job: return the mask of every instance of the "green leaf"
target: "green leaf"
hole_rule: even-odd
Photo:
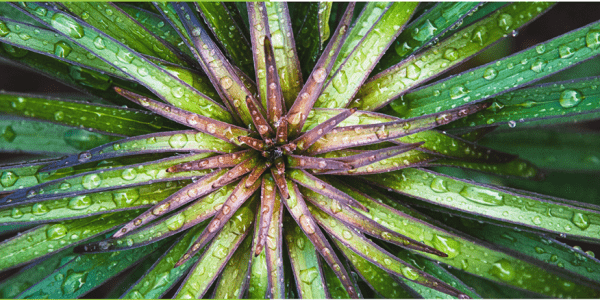
[[[461,23],[463,19],[471,12],[476,10],[482,3],[474,2],[447,2],[445,3],[438,3],[433,7],[429,9],[419,16],[418,19],[410,23],[395,40],[390,48],[380,60],[374,70],[376,74],[398,63],[412,53],[416,53],[424,47],[449,30],[451,26]]]
[[[475,116],[471,116],[445,126],[445,129],[471,127],[477,128],[484,126],[508,124],[509,127],[514,127],[519,123],[527,122],[535,120],[561,118],[582,114],[597,113],[600,109],[600,93],[598,89],[599,77],[562,82],[548,83],[511,92],[495,97],[493,105],[488,109],[481,112]]]
[[[225,3],[215,2],[196,2],[199,12],[215,37],[217,42],[222,46],[226,54],[236,66],[240,67],[245,74],[253,74],[253,63],[252,58],[246,54],[250,49],[250,44],[234,19],[235,14],[227,7]]]
[[[63,34],[66,38],[83,47],[99,58],[116,67],[139,82],[164,100],[192,112],[196,112],[207,117],[230,122],[232,121],[231,116],[226,110],[215,102],[154,63],[135,51],[111,38],[102,32],[59,11],[55,8],[41,6],[31,3],[21,8],[33,16],[36,7],[45,7],[48,13],[44,16],[35,16],[41,21]]]
[[[165,243],[156,243],[146,247],[132,251],[115,252],[80,256],[55,271],[43,280],[34,285],[18,296],[20,298],[75,298],[84,295],[91,290],[99,286],[105,281],[136,264],[145,257],[156,250],[165,245]],[[53,288],[56,286],[60,286],[60,288]]]
[[[314,246],[302,231],[298,225],[289,217],[285,222],[285,229],[284,234],[287,246],[298,293],[303,298],[327,298],[329,293],[326,289],[324,278],[318,254]]]
[[[190,57],[194,56],[186,46],[182,39],[171,25],[163,18],[161,16],[147,10],[132,6],[125,3],[116,3],[119,7],[151,32],[167,42]]]
[[[78,243],[110,230],[140,212],[138,211],[128,211],[109,214],[98,217],[98,216],[41,225],[0,243],[0,255],[5,258],[0,263],[0,270],[4,270],[15,267],[45,256],[50,255],[54,252]]]
[[[592,241],[598,241],[599,237],[597,232],[600,225],[600,207],[592,205],[587,205],[567,200],[542,198],[526,193],[518,193],[493,186],[470,182],[430,171],[419,169],[404,169],[392,173],[376,175],[369,178],[385,188],[420,199],[424,205],[434,204],[437,208],[445,211],[449,209],[454,213],[466,214],[503,224],[514,224],[527,227],[539,231],[555,234],[567,234],[574,238]]]
[[[361,18],[355,23],[363,25],[353,27],[335,63],[331,80],[326,83],[320,96],[316,103],[316,107],[341,108],[347,106],[375,66],[377,62],[394,40],[400,33],[406,22],[408,22],[418,3],[412,2],[398,2],[390,4],[380,3],[368,4],[361,16],[372,15],[367,12],[377,15],[376,11],[382,11],[381,16],[376,19],[372,26],[368,26],[368,22],[362,23]],[[354,45],[350,52],[346,52],[346,45]],[[362,30],[367,30],[366,35]],[[342,58],[342,63],[338,64]]]
[[[360,276],[368,285],[372,289],[380,295],[392,299],[403,299],[414,298],[413,294],[408,292],[398,281],[398,279],[376,265],[357,254],[340,242],[335,240],[336,245],[343,253],[347,257],[349,261]]]
[[[313,2],[311,3],[303,3],[300,5],[294,5],[295,11],[291,16],[292,24],[294,31],[294,39],[298,41],[296,45],[302,73],[306,75],[310,74],[320,54],[323,49],[323,45],[329,35],[325,31],[329,31],[328,23],[331,6],[331,2]]]
[[[455,66],[461,63],[532,20],[550,7],[549,3],[523,3],[513,4],[499,10],[492,15],[457,32],[447,39],[428,49],[376,75],[363,85],[350,106],[365,110],[376,110],[410,90]],[[491,91],[495,94],[504,91],[504,86],[512,88],[516,78],[511,78],[509,83],[497,84],[505,74],[510,73],[514,74],[526,66],[520,65],[522,58],[512,61],[513,67],[509,69],[506,62],[501,69],[497,66],[491,66],[487,73],[482,69],[476,76],[465,75],[452,79],[461,81],[465,84],[465,77],[469,77],[472,83],[475,78],[482,80],[477,82],[479,86],[485,81],[488,85],[480,90],[475,90],[473,85],[469,83],[465,90],[460,85],[449,82],[442,87],[442,81],[431,85],[432,89],[422,88],[418,91],[429,91],[428,97],[439,94],[446,99],[460,99],[460,104],[464,104],[465,96],[472,101],[476,99],[486,99],[481,96]],[[394,101],[392,108],[397,111],[397,116],[408,117],[424,114],[420,103],[433,104],[427,108],[429,113],[447,110],[447,106],[440,107],[441,103],[435,104],[435,98],[421,101],[411,100],[420,97],[425,97],[423,93],[411,92]],[[526,57],[531,61],[537,54],[535,50]],[[556,46],[547,45],[548,53]],[[458,101],[452,101],[456,108]],[[468,91],[470,95],[460,93]]]
[[[288,10],[287,4],[283,2],[266,2],[265,5],[271,41],[277,66],[279,76],[279,80],[283,94],[286,107],[291,107],[300,91],[303,85],[303,81],[295,41],[292,35],[292,30],[290,16]]]
[[[537,166],[526,160],[520,158],[516,158],[507,162],[498,163],[476,162],[471,162],[454,159],[446,159],[442,158],[429,163],[428,166],[449,166],[469,169],[501,176],[515,176],[533,180],[542,180],[545,174],[537,168]]]
[[[184,282],[177,292],[176,298],[186,298],[190,297],[195,298],[202,297],[224,267],[251,229],[254,218],[254,211],[250,209],[252,201],[248,201],[245,205],[238,209],[226,225],[215,238],[185,279]]]
[[[195,237],[199,235],[201,231],[204,227],[200,226],[190,230],[184,235],[176,241],[173,244],[161,257],[154,261],[154,264],[134,283],[128,289],[121,297],[127,299],[156,299],[162,296],[178,282],[180,278],[184,276],[189,269],[193,264],[194,260],[191,260],[176,268],[174,268],[175,263],[185,252],[191,245]]]
[[[256,299],[260,298],[264,298],[268,290],[268,276],[269,276],[267,268],[266,254],[265,250],[257,256],[252,255],[252,259],[251,266],[249,283],[248,294],[249,298],[253,298]]]
[[[539,265],[529,261],[523,260],[511,254],[505,253],[496,247],[483,241],[462,235],[457,232],[446,229],[441,225],[385,195],[373,190],[372,186],[357,182],[351,182],[352,188],[335,182],[335,186],[346,192],[371,210],[369,213],[358,211],[364,215],[378,222],[389,229],[417,240],[448,254],[448,257],[441,257],[426,253],[419,254],[456,268],[498,283],[527,290],[551,297],[560,295],[565,291],[559,286],[572,284],[576,286],[570,295],[574,298],[576,294],[588,297],[595,294],[600,294],[598,290],[573,282],[573,276],[562,277],[553,274],[561,274],[560,270],[552,273],[547,271],[548,265]],[[364,194],[359,190],[369,190],[369,196]],[[529,270],[526,272],[520,272],[516,270]]]
[[[45,278],[55,270],[77,257],[78,255],[72,253],[72,248],[67,248],[43,260],[36,263],[33,263],[19,271],[19,272],[4,280],[0,284],[0,297],[5,298],[3,299],[13,298],[27,289],[31,286]]]
[[[408,104],[408,110],[403,116],[416,116],[434,110],[445,110],[466,103],[480,101],[536,81],[600,54],[600,25],[596,22],[578,29],[556,38],[529,48],[511,56],[471,70],[404,95],[403,100]],[[573,95],[564,103],[568,107],[576,103],[578,99]]]
[[[139,187],[129,188],[78,196],[44,200],[39,202],[16,205],[0,208],[0,224],[23,223],[35,223],[87,217],[92,215],[103,214],[116,211],[138,209],[148,207],[161,200],[185,186],[185,182],[159,182]]]
[[[105,143],[121,139],[120,137],[111,136],[56,124],[2,115],[2,120],[0,120],[0,150],[4,152],[46,153],[59,155],[76,153],[80,151],[89,149]],[[10,184],[2,184],[3,187],[8,187]],[[4,102],[0,100],[0,106]]]
[[[211,297],[221,299],[231,299],[229,298],[241,299],[244,295],[247,281],[247,276],[249,268],[249,261],[251,261],[253,236],[249,234],[238,248],[232,257],[227,263],[216,285],[214,293]]]
[[[132,136],[153,133],[157,131],[171,131],[179,128],[180,126],[170,121],[153,114],[140,110],[75,101],[42,96],[7,93],[3,91],[0,95],[0,110],[4,113],[24,117],[28,117],[74,127],[86,128],[121,136]],[[103,139],[97,145],[103,144],[109,141],[113,141],[117,138],[95,134]]]
[[[117,6],[111,3],[106,3],[66,2],[61,4],[68,9],[72,14],[81,18],[93,27],[103,30],[103,32],[115,39],[120,41],[127,46],[142,54],[153,56],[170,62],[185,65],[186,63],[178,57],[175,50],[167,43],[149,31],[139,23]]]
[[[208,170],[174,173],[166,172],[170,166],[210,156],[210,153],[201,153],[199,154],[186,155],[133,165],[111,168],[105,170],[100,169],[75,175],[64,179],[59,179],[45,182],[32,189],[22,189],[15,192],[8,197],[0,199],[0,203],[16,203],[20,201],[28,202],[42,198],[57,197],[63,197],[86,194],[98,191],[142,185],[150,182],[167,181],[172,181],[182,179],[189,179],[207,174]]]

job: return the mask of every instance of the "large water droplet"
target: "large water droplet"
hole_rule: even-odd
[[[228,247],[224,246],[223,244],[219,244],[215,250],[212,254],[214,256],[220,259],[222,259],[226,257],[228,253]]]
[[[11,213],[11,217],[15,219],[21,218],[24,214],[22,211],[15,207],[15,208],[12,209]]]
[[[42,203],[34,203],[32,207],[32,214],[37,215],[42,215],[47,213],[50,211],[47,206],[46,206]]]
[[[510,27],[513,23],[513,19],[511,15],[507,14],[501,14],[498,19],[498,26],[502,29],[506,31],[510,29]]]
[[[19,178],[19,176],[13,172],[11,171],[4,171],[0,176],[0,185],[2,185],[2,187],[8,187],[12,186],[16,183]]]
[[[92,204],[92,198],[87,195],[82,195],[74,197],[69,201],[68,206],[70,209],[79,210],[84,209],[88,207]]]
[[[95,38],[93,42],[96,49],[101,50],[105,49],[106,47],[106,46],[103,39],[99,36]]]
[[[486,205],[496,206],[503,205],[504,201],[503,202],[503,197],[499,192],[473,186],[466,186],[458,193],[463,197],[474,202]]]
[[[443,57],[448,60],[450,61],[454,61],[454,60],[458,59],[459,55],[457,50],[453,48],[447,48],[449,49],[445,50]]]
[[[178,214],[166,220],[165,222],[169,230],[174,231],[180,228],[184,225],[185,219],[186,218],[182,215],[184,214]]]
[[[584,214],[578,212],[574,214],[571,220],[573,224],[580,228],[582,230],[583,230],[587,229],[590,225],[590,221],[588,216]]]
[[[448,192],[448,187],[447,189],[446,183],[443,179],[439,178],[434,178],[431,183],[430,186],[430,187],[434,192],[441,193]]]
[[[312,74],[313,79],[318,83],[319,83],[323,82],[326,78],[327,74],[326,73],[326,69],[322,67],[318,67],[320,68],[315,69],[313,73]]]
[[[61,286],[61,290],[62,290],[64,294],[69,295],[67,294],[72,294],[79,290],[86,282],[87,277],[87,273],[79,272],[73,272],[67,276]]]
[[[68,230],[67,230],[66,226],[65,226],[61,224],[56,224],[51,226],[47,229],[46,234],[48,240],[53,240],[58,239],[63,237],[67,234]]]
[[[559,102],[562,107],[565,108],[571,108],[577,106],[584,98],[583,94],[580,92],[575,90],[569,89],[567,89],[562,92],[559,98]]]
[[[532,63],[532,64],[530,69],[535,72],[538,73],[542,72],[543,69],[546,64],[547,63],[539,59]]]
[[[61,13],[56,13],[51,19],[51,26],[59,31],[64,33],[73,38],[78,39],[82,38],[84,35],[84,31],[83,27],[74,20],[71,17]]]
[[[315,266],[310,268],[306,269],[300,271],[300,280],[307,284],[311,284],[316,278],[318,276],[318,272]]]
[[[437,30],[437,28],[431,23],[429,19],[428,19],[419,27],[415,28],[411,34],[411,35],[414,39],[418,41],[423,42],[430,39],[434,35]]]
[[[458,99],[463,97],[469,92],[466,87],[465,87],[462,85],[458,85],[453,87],[450,89],[450,95],[451,99]]]
[[[72,48],[67,42],[63,41],[60,41],[54,44],[54,54],[59,57],[64,58],[65,58],[71,53],[72,49]]]
[[[586,43],[587,47],[594,49],[600,45],[600,31],[596,30],[591,30],[587,33],[586,38]]]
[[[126,192],[113,193],[113,201],[118,208],[126,207],[130,205],[136,201],[139,197],[139,192],[137,189],[133,189]]]
[[[174,148],[182,148],[187,144],[188,140],[186,135],[184,134],[174,134],[169,140],[169,145]]]
[[[10,126],[5,127],[3,131],[2,132],[2,137],[4,137],[4,139],[10,143],[14,141],[15,140],[17,135],[13,128],[9,125]]]
[[[89,175],[85,175],[82,179],[82,186],[86,189],[91,189],[96,188],[100,185],[102,181],[101,177],[97,174],[87,174]]]
[[[127,64],[132,62],[134,58],[134,55],[128,50],[121,48],[119,48],[117,52],[117,59],[118,59],[122,62]]]
[[[402,268],[401,272],[403,276],[410,280],[415,280],[419,277],[419,273],[413,268],[406,266]]]
[[[0,37],[4,37],[10,33],[11,32],[9,28],[8,27],[5,22],[1,21],[0,22]]]
[[[562,45],[558,47],[559,52],[559,56],[564,59],[573,56],[575,52],[574,51],[572,48],[567,45]]]
[[[346,73],[343,69],[333,78],[332,83],[333,87],[340,93],[344,93],[347,89],[348,81]]]
[[[479,26],[474,30],[473,35],[471,39],[471,42],[477,43],[481,45],[483,45],[487,39],[488,33],[487,28],[484,26]]]
[[[132,168],[128,168],[124,170],[123,170],[121,174],[121,178],[129,181],[135,179],[137,175],[137,172]]]
[[[515,278],[516,274],[514,268],[511,263],[511,262],[506,259],[500,259],[491,266],[493,267],[489,270],[490,274],[499,279],[505,281],[509,281]]]
[[[460,252],[461,244],[453,239],[451,238],[441,236],[434,234],[431,241],[433,246],[437,249],[447,254],[449,259],[456,257]]]

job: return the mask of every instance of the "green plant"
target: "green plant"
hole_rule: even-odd
[[[187,3],[123,4],[74,2],[61,4],[0,3],[0,38],[3,60],[37,71],[87,94],[62,98],[0,92],[2,151],[45,153],[43,159],[1,166],[0,230],[6,238],[0,244],[0,271],[28,265],[17,272],[6,271],[0,285],[0,297],[79,298],[121,273],[119,281],[105,297],[158,298],[175,289],[177,297],[295,297],[318,298],[391,297],[459,298],[498,297],[599,297],[600,263],[592,254],[556,241],[558,237],[597,244],[600,239],[600,208],[588,192],[575,202],[531,192],[540,189],[564,197],[559,185],[571,171],[597,171],[596,133],[579,133],[555,127],[535,127],[598,118],[598,77],[531,85],[539,80],[600,54],[600,25],[596,22],[512,55],[440,80],[435,78],[534,20],[553,6],[549,3],[365,3]],[[531,161],[549,171],[550,187],[534,184],[544,176]],[[498,126],[514,127],[518,123],[529,130],[491,132]]]

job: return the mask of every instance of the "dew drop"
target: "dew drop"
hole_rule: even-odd
[[[169,140],[169,145],[173,148],[182,148],[187,144],[188,140],[186,135],[184,134],[174,134]]]
[[[489,68],[485,69],[483,76],[484,79],[489,80],[493,80],[498,75],[498,71],[495,69],[491,67],[487,67]]]
[[[531,70],[537,73],[543,72],[542,71],[543,69],[546,64],[545,62],[539,59],[534,62],[533,62],[531,66]]]
[[[137,174],[137,172],[132,168],[128,168],[124,170],[123,170],[121,174],[121,178],[125,180],[130,181],[136,178]]]
[[[315,229],[312,224],[310,218],[305,215],[304,214],[299,217],[299,221],[300,225],[304,231],[308,234],[313,234],[315,233]]]
[[[310,268],[306,269],[300,271],[300,280],[307,284],[311,284],[316,278],[318,276],[318,272],[315,266]]]
[[[83,163],[84,162],[89,161],[87,160],[91,159],[92,155],[90,152],[86,151],[87,152],[83,152],[78,155],[78,161]]]
[[[82,195],[71,198],[67,206],[71,209],[75,210],[79,210],[84,209],[88,207],[92,204],[92,200],[90,196],[86,195]]]
[[[340,70],[337,75],[333,78],[332,83],[333,87],[340,93],[342,93],[346,92],[348,84],[348,81],[346,73],[344,70]]]
[[[573,49],[567,45],[560,45],[558,49],[560,58],[566,59],[574,55],[574,53],[575,53]]]
[[[565,108],[571,108],[577,106],[584,98],[583,94],[580,92],[575,90],[569,89],[567,89],[562,92],[559,98],[559,102],[562,107]]]
[[[20,218],[24,215],[22,211],[15,207],[15,208],[12,209],[11,213],[11,217],[15,219],[19,219]]]
[[[453,239],[447,237],[441,236],[434,234],[431,241],[433,246],[438,250],[443,252],[447,254],[449,259],[456,257],[460,252],[461,244]]]
[[[215,258],[216,257],[220,259],[223,259],[227,256],[228,252],[228,247],[224,246],[223,244],[219,244],[212,254]]]
[[[11,31],[10,30],[4,21],[0,21],[0,37],[4,37],[8,35]]]
[[[493,267],[489,270],[490,274],[499,279],[505,281],[509,281],[515,278],[516,274],[514,268],[511,263],[511,262],[506,259],[500,259],[491,266]]]
[[[43,215],[49,212],[50,211],[47,206],[46,206],[42,203],[34,203],[32,207],[32,214],[37,215]]]
[[[587,33],[586,38],[586,43],[587,47],[594,49],[598,47],[600,44],[600,31],[596,30],[591,30]]]
[[[430,186],[430,187],[434,192],[441,193],[448,192],[448,189],[446,183],[443,179],[439,178],[434,178],[431,183]]]
[[[503,202],[503,197],[499,192],[477,187],[473,186],[466,186],[458,193],[463,197],[474,202],[481,204],[493,206],[498,206],[503,205],[504,201]]]
[[[85,175],[82,179],[82,186],[86,189],[91,189],[96,188],[100,185],[102,181],[101,177],[97,174],[87,174],[89,175]]]
[[[506,14],[501,14],[498,19],[498,26],[502,29],[506,31],[510,29],[510,27],[513,23],[513,19],[511,15],[504,13]]]
[[[225,89],[228,89],[232,87],[233,83],[232,79],[230,77],[226,76],[225,76],[221,78],[220,81],[221,86]]]
[[[313,79],[318,83],[319,83],[323,82],[326,78],[327,75],[326,72],[325,68],[321,67],[320,67],[316,69],[315,70],[312,75]]]
[[[13,172],[11,171],[4,171],[0,176],[0,185],[2,185],[2,187],[10,187],[14,185],[17,181],[19,178],[19,176]]]
[[[65,33],[69,36],[76,39],[81,39],[84,35],[84,31],[83,27],[74,20],[71,17],[61,13],[57,13],[52,16],[51,21],[51,26],[61,32]]]
[[[453,48],[449,48],[445,50],[443,57],[448,60],[450,61],[454,61],[454,60],[458,59],[459,55],[457,50]]]
[[[587,229],[590,225],[590,221],[588,216],[584,214],[577,212],[576,214],[575,212],[571,220],[573,224],[582,230],[583,230]]]
[[[450,95],[451,99],[458,99],[464,97],[469,91],[462,85],[458,85],[453,87],[450,89]]]
[[[51,226],[46,230],[46,236],[48,240],[52,240],[59,239],[63,237],[67,234],[68,231],[65,225],[60,224],[56,224]]]
[[[67,42],[63,41],[60,41],[54,44],[54,55],[55,55],[61,58],[65,58],[72,52],[72,48]]]
[[[88,273],[79,272],[75,272],[70,274],[69,274],[61,285],[61,289],[65,295],[72,294],[79,290],[86,283],[87,275]]]

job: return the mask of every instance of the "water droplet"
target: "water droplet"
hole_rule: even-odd
[[[347,230],[343,230],[342,235],[342,236],[345,237],[343,238],[348,240],[352,238],[352,234],[351,232]]]
[[[221,78],[220,81],[221,86],[225,89],[230,89],[233,84],[233,82],[231,78],[227,76],[225,76]]]
[[[12,186],[16,183],[19,178],[20,177],[13,172],[11,171],[4,171],[0,176],[0,183],[2,186],[3,187],[8,187]]]
[[[450,89],[450,95],[451,99],[458,99],[464,97],[469,91],[462,85],[458,85],[453,87]]]
[[[453,239],[451,238],[441,236],[434,234],[431,241],[433,246],[438,250],[443,252],[447,254],[449,259],[456,257],[460,252],[461,244]]]
[[[535,49],[538,54],[543,54],[545,52],[546,48],[544,44],[541,44],[537,45]]]
[[[121,208],[129,206],[137,200],[138,200],[139,196],[139,191],[136,189],[131,189],[126,192],[114,193],[112,196],[113,201],[117,207],[117,208]]]
[[[71,17],[61,13],[57,13],[52,16],[51,21],[51,26],[59,31],[64,33],[73,38],[78,39],[82,38],[84,35],[84,31],[83,27],[74,20]]]
[[[137,172],[132,168],[128,168],[124,170],[123,170],[121,174],[121,178],[122,178],[129,181],[135,179],[137,175]]]
[[[305,269],[300,271],[300,280],[307,284],[311,284],[317,277],[318,276],[318,272],[316,267],[310,267],[312,268]]]
[[[1,21],[0,22],[0,37],[4,37],[10,33],[11,32],[9,28],[8,27],[5,22]]]
[[[437,28],[433,25],[429,19],[426,19],[424,23],[421,26],[417,27],[411,32],[411,36],[416,40],[422,42],[429,40],[434,35],[437,30]]]
[[[498,76],[498,71],[495,69],[491,67],[489,67],[484,71],[483,78],[487,80],[491,80],[495,78],[496,78],[497,74]]]
[[[501,14],[498,19],[498,26],[502,29],[506,31],[508,31],[513,23],[513,19],[511,15],[504,13],[506,14]]]
[[[481,45],[483,45],[487,39],[488,33],[487,28],[484,26],[479,26],[474,30],[473,35],[471,39],[471,42],[477,43]]]
[[[82,179],[82,186],[86,189],[91,189],[99,187],[102,181],[101,177],[97,174],[87,174],[89,175],[85,175]]]
[[[538,225],[540,225],[542,222],[541,218],[538,216],[536,216],[532,218],[532,220],[533,224]]]
[[[499,279],[505,281],[509,281],[515,278],[516,274],[514,269],[510,261],[506,259],[500,259],[491,266],[493,267],[489,270],[490,274]]]
[[[312,224],[311,220],[304,214],[299,217],[299,221],[300,225],[304,231],[308,234],[313,234],[315,233],[315,229]]]
[[[71,198],[71,199],[68,204],[68,208],[75,210],[79,210],[84,209],[90,206],[93,202],[90,196],[86,195],[81,195]]]
[[[338,74],[333,78],[332,83],[333,87],[340,93],[344,93],[347,89],[348,81],[346,73],[344,70],[342,70],[338,72]]]
[[[169,140],[169,145],[174,148],[182,148],[187,144],[188,140],[186,135],[184,134],[174,134]]]
[[[184,93],[184,89],[181,87],[176,87],[171,89],[171,93],[174,97],[179,98],[183,97]]]
[[[434,192],[441,193],[448,192],[448,189],[446,185],[446,182],[440,178],[434,178],[431,183],[430,186],[430,187]]]
[[[15,219],[21,218],[24,215],[22,211],[15,207],[15,208],[12,209],[11,213],[11,217]]]
[[[454,61],[454,60],[458,59],[459,55],[457,50],[453,48],[447,48],[449,49],[445,50],[443,57],[448,60],[450,61]]]
[[[533,71],[537,73],[543,72],[542,71],[543,69],[546,64],[547,63],[539,59],[532,63],[532,64],[530,68]]]
[[[299,249],[303,250],[305,246],[305,242],[304,238],[298,238],[296,241],[296,245]]]
[[[99,36],[94,39],[93,43],[96,49],[101,50],[102,50],[106,48],[106,46],[103,39]]]
[[[596,30],[591,30],[587,33],[586,38],[586,43],[587,47],[594,49],[600,45],[600,31]]]
[[[463,197],[474,202],[486,205],[496,206],[503,205],[504,201],[503,202],[503,197],[499,192],[473,186],[466,186],[458,193]]]
[[[52,240],[59,239],[63,237],[67,234],[68,230],[67,230],[66,226],[65,226],[61,224],[56,224],[51,226],[47,229],[46,234],[48,240]]]
[[[63,41],[60,41],[54,44],[54,54],[59,57],[64,58],[65,58],[71,53],[72,49],[72,48],[67,42]]]
[[[326,69],[322,67],[318,67],[320,68],[315,69],[312,75],[313,79],[318,83],[319,83],[323,82],[326,78],[327,74],[326,73]]]
[[[415,64],[409,64],[406,69],[407,74],[406,77],[410,79],[414,80],[418,79],[421,73],[421,68],[419,67]]]
[[[401,272],[403,276],[410,280],[416,280],[418,277],[419,279],[419,274],[416,269],[406,266],[402,268]]]
[[[130,51],[123,48],[119,48],[116,56],[120,61],[127,64],[132,62],[134,58],[134,56]]]
[[[571,220],[574,225],[575,225],[582,230],[583,230],[587,229],[590,225],[590,221],[588,216],[584,214],[577,212],[576,214],[575,212]]]
[[[580,92],[575,90],[569,89],[562,91],[559,100],[560,105],[564,108],[571,108],[577,106],[584,98],[583,94]]]
[[[62,121],[64,118],[64,112],[60,111],[58,111],[54,113],[54,119],[57,121]]]
[[[511,119],[508,123],[508,125],[511,129],[512,128],[516,127],[516,121],[512,120]]]
[[[224,246],[223,244],[219,244],[215,250],[212,254],[214,256],[220,259],[224,259],[227,256],[228,252],[228,247]]]
[[[13,142],[17,135],[13,128],[9,125],[10,126],[5,127],[2,133],[2,137],[4,137],[4,139],[10,143]]]
[[[69,295],[67,294],[72,294],[79,290],[86,283],[87,275],[89,273],[77,272],[73,272],[67,276],[61,286],[61,290],[62,290],[64,294]]]
[[[558,47],[559,52],[559,56],[564,59],[573,56],[575,52],[574,51],[572,48],[567,45],[562,45]]]
[[[91,160],[92,154],[90,152],[86,151],[87,152],[83,152],[78,155],[78,161],[83,163],[84,162],[89,160],[90,158]]]
[[[48,213],[50,210],[42,203],[34,203],[32,207],[32,214],[37,215],[42,215]]]

